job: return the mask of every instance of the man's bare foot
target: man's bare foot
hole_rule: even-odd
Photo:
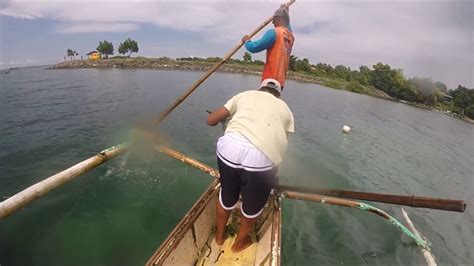
[[[239,242],[235,241],[231,248],[231,249],[234,253],[238,253],[244,250],[248,247],[252,245],[253,243],[250,237],[251,236],[247,236],[243,241]]]

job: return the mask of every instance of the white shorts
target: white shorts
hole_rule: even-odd
[[[235,132],[228,132],[217,141],[217,155],[222,162],[233,168],[242,169],[255,172],[266,171],[270,170],[275,167],[272,161],[264,154],[243,136]]]

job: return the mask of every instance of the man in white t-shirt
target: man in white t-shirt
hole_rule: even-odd
[[[281,87],[278,81],[274,79],[265,79],[262,83],[259,90],[246,91],[238,94],[233,97],[224,105],[209,115],[207,121],[208,125],[213,126],[230,118],[225,131],[225,135],[219,138],[217,145],[217,157],[221,181],[221,188],[217,205],[216,223],[217,227],[215,239],[218,245],[222,245],[225,241],[225,227],[231,211],[235,208],[240,195],[242,199],[241,211],[243,215],[239,232],[231,250],[235,252],[240,252],[252,244],[249,234],[269,197],[271,189],[276,181],[276,175],[278,167],[281,163],[288,144],[287,133],[294,132],[294,120],[292,112],[284,101],[280,99]]]

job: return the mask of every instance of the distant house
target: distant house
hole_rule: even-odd
[[[453,101],[453,96],[443,93],[441,93],[442,97],[441,100],[445,102],[449,102]]]
[[[92,51],[86,54],[88,57],[88,59],[93,60],[97,60],[101,58],[101,53],[97,51]]]

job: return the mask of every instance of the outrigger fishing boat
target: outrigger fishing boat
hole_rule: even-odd
[[[419,246],[429,265],[436,265],[428,243],[416,229],[403,210],[403,214],[410,229],[386,212],[366,203],[352,200],[356,199],[393,204],[460,212],[464,212],[467,204],[461,200],[456,200],[383,194],[353,191],[303,188],[279,185],[275,186],[268,202],[254,229],[253,238],[254,244],[239,254],[234,254],[230,249],[230,241],[222,246],[218,246],[214,243],[215,209],[220,187],[219,180],[219,172],[211,167],[187,156],[171,148],[160,145],[156,147],[157,151],[203,171],[215,178],[210,185],[148,261],[145,265],[280,265],[281,247],[281,200],[286,198],[354,208],[375,214],[387,220],[409,237]],[[8,198],[0,203],[0,219],[3,219],[29,203],[67,182],[105,162],[127,151],[130,145],[125,143],[108,149],[65,170],[43,180]],[[237,230],[239,213],[235,209],[228,224],[230,239]]]
[[[147,262],[146,266],[163,265],[280,265],[281,247],[281,198],[287,198],[355,208],[371,212],[387,220],[398,228],[409,237],[420,247],[429,265],[435,265],[434,258],[431,253],[429,244],[416,229],[403,210],[403,214],[410,229],[406,227],[399,221],[382,210],[368,204],[347,199],[333,197],[336,196],[357,199],[370,199],[375,201],[391,203],[395,200],[398,204],[416,207],[427,207],[453,211],[463,212],[467,205],[462,201],[438,199],[410,196],[388,195],[337,190],[333,190],[302,188],[287,186],[275,186],[269,199],[253,230],[252,239],[254,243],[241,253],[232,253],[231,248],[232,239],[238,230],[239,219],[241,215],[238,207],[233,211],[227,226],[230,237],[222,246],[218,246],[214,239],[216,216],[216,207],[220,185],[218,180],[219,174],[217,170],[207,165],[168,147],[158,146],[157,151],[210,174],[214,179],[212,183],[196,202],[152,256]]]
[[[274,187],[271,195],[254,229],[252,237],[254,244],[243,251],[235,254],[230,249],[230,244],[234,241],[226,241],[223,246],[218,246],[214,241],[216,206],[220,187],[219,180],[219,172],[215,169],[168,147],[160,145],[156,148],[158,152],[165,154],[210,174],[214,179],[208,188],[197,201],[147,262],[146,265],[279,265],[281,253],[281,232],[282,228],[281,209],[281,200],[286,198],[354,208],[373,213],[387,220],[409,237],[420,247],[428,265],[435,265],[434,259],[430,252],[430,247],[428,243],[416,229],[404,211],[403,212],[408,228],[386,212],[366,203],[353,200],[362,200],[459,212],[464,212],[467,205],[464,201],[411,196],[392,195],[352,191],[303,188],[278,185]],[[131,144],[125,143],[104,150],[94,156],[74,165],[67,169],[41,181],[0,202],[0,219],[4,219],[17,210],[65,183],[113,158],[125,153],[130,148]],[[220,61],[211,68],[173,103],[159,115],[154,124],[158,124],[190,95],[213,73],[228,60],[245,44],[241,42],[235,47]],[[228,223],[228,230],[230,239],[238,231],[239,217],[238,208],[233,213]],[[272,21],[273,15],[263,23],[248,36],[253,36]],[[294,0],[286,4],[291,5]]]

